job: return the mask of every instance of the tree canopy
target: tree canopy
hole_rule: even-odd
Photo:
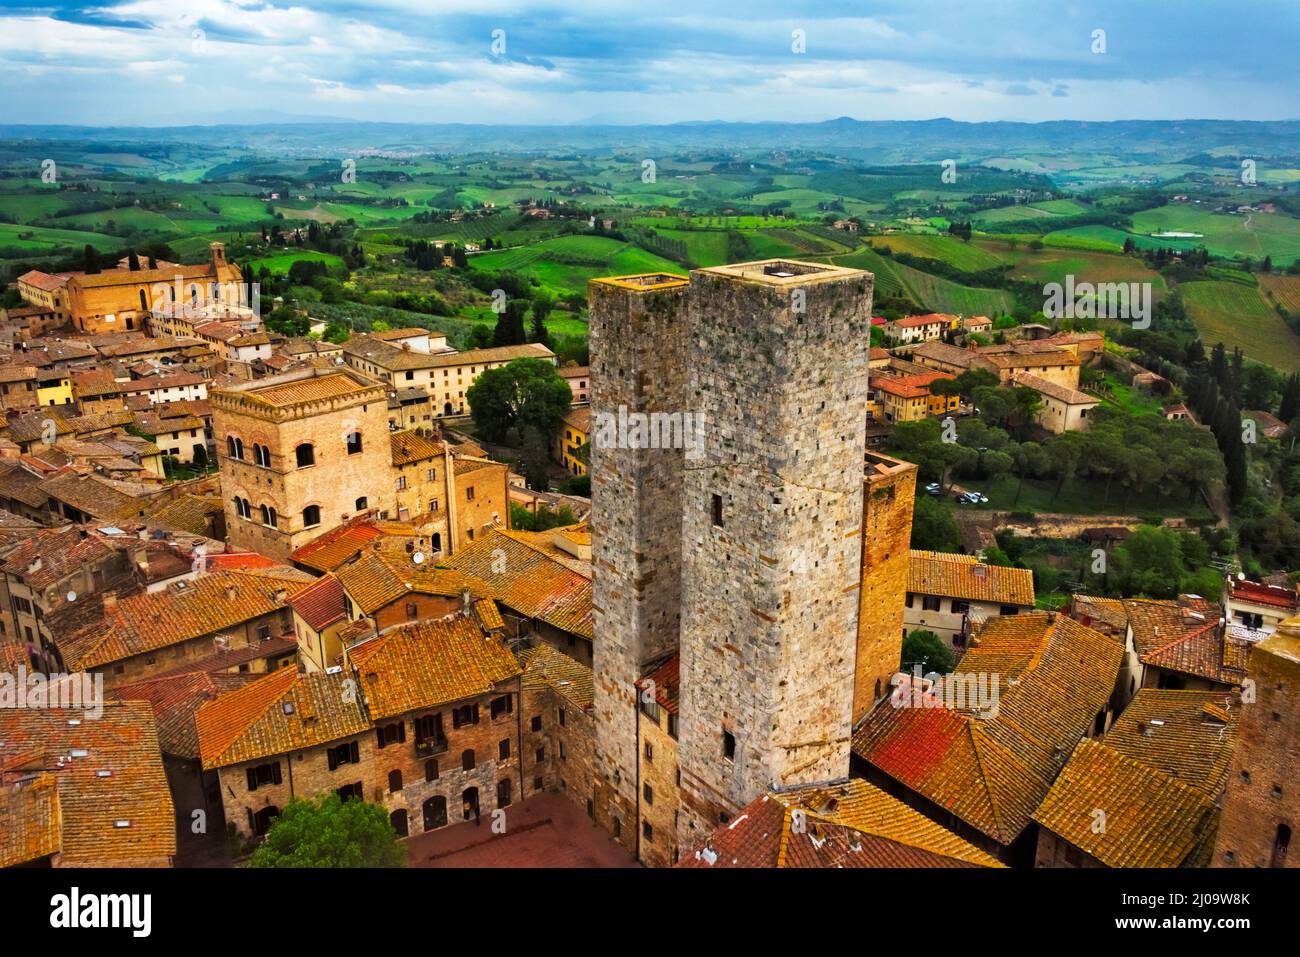
[[[249,866],[258,868],[287,867],[352,868],[361,867],[404,867],[406,852],[383,807],[356,799],[344,801],[333,791],[313,800],[294,799],[289,802],[268,831],[265,842],[254,851]]]
[[[531,427],[544,437],[550,437],[571,405],[573,391],[549,360],[537,358],[520,358],[500,367],[483,372],[466,393],[474,421],[488,441],[502,443],[514,431],[522,438],[525,429]]]

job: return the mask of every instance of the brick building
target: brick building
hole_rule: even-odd
[[[351,372],[308,369],[213,391],[211,398],[230,546],[286,560],[294,549],[362,512],[381,507],[391,497],[393,485],[389,480],[391,458],[385,389]]]
[[[308,673],[286,669],[223,696],[199,709],[197,723],[203,767],[217,770],[228,823],[244,838],[261,835],[289,799],[311,797],[331,791],[384,806],[400,836],[471,820],[509,806],[522,793],[519,758],[523,715],[519,706],[521,667],[501,642],[484,632],[478,618],[461,617],[404,625],[350,647],[342,669]]]
[[[1250,660],[1248,683],[1244,683],[1236,743],[1228,776],[1213,863],[1221,867],[1300,867],[1300,854],[1289,853],[1294,829],[1300,821],[1300,790],[1295,781],[1295,770],[1300,764],[1300,618],[1292,617],[1279,624],[1274,634],[1254,647]]]

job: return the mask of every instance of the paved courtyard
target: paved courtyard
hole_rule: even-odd
[[[602,868],[639,866],[625,850],[583,814],[580,808],[562,794],[538,794],[506,809],[506,830],[504,834],[493,834],[490,812],[484,814],[477,826],[471,821],[416,835],[407,840],[409,867],[491,868],[496,867]]]

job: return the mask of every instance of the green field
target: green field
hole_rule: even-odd
[[[1213,521],[1214,517],[1199,496],[1192,503],[1181,497],[1164,497],[1151,488],[1138,495],[1126,495],[1126,489],[1118,482],[1113,483],[1108,498],[1105,493],[1105,483],[1079,479],[1067,481],[1058,496],[1055,481],[1025,480],[1022,487],[1016,477],[1004,474],[990,481],[961,479],[962,488],[981,491],[991,500],[984,508],[1037,513],[1092,514],[1124,514],[1146,516],[1185,517],[1191,521]]]
[[[633,274],[645,272],[671,272],[680,274],[684,271],[677,264],[625,242],[598,236],[568,236],[549,240],[520,248],[482,253],[470,257],[470,266],[477,270],[514,271],[526,274],[556,294],[577,293],[584,294],[588,280],[602,276]]]
[[[1271,256],[1275,266],[1286,265],[1300,258],[1300,220],[1279,213],[1221,214],[1183,204],[1169,204],[1155,209],[1143,211],[1132,216],[1134,234],[1149,238],[1150,233],[1176,231],[1200,233],[1205,238],[1165,241],[1169,245],[1184,248],[1196,245],[1205,246],[1211,254],[1230,257],[1247,256],[1261,259],[1266,255]]]
[[[1217,281],[1202,281],[1183,284],[1181,288],[1188,312],[1194,321],[1207,347],[1222,341],[1229,350],[1238,345],[1247,357],[1287,372],[1300,371],[1300,339],[1285,324],[1279,315],[1265,301],[1257,287],[1235,282]]]
[[[340,267],[344,265],[342,258],[332,254],[324,253],[308,249],[292,251],[251,261],[248,266],[253,273],[259,273],[264,266],[274,275],[284,275],[288,273],[293,263],[299,261],[325,262],[332,267]]]

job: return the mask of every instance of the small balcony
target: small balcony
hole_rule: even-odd
[[[445,753],[448,749],[448,742],[445,738],[428,738],[414,742],[414,753],[417,758],[426,758]]]

